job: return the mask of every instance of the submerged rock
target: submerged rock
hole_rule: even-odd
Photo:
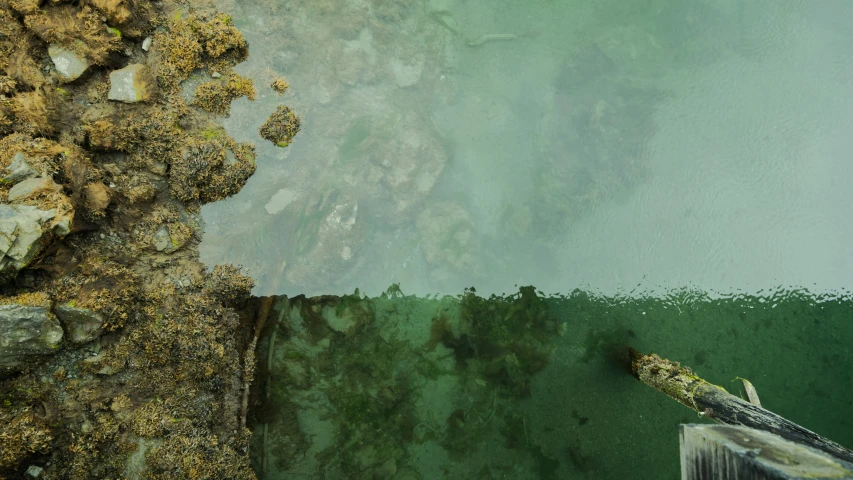
[[[14,367],[20,365],[29,355],[43,355],[55,353],[63,338],[63,331],[58,321],[50,312],[48,306],[32,306],[16,304],[0,305],[0,366],[7,367]]]
[[[12,183],[16,183],[36,175],[36,171],[31,168],[22,152],[17,152],[13,157],[11,162],[7,169],[10,173],[3,178],[4,181]]]
[[[40,251],[45,246],[42,237],[47,229],[47,225],[56,215],[54,210],[42,210],[33,206],[0,204],[0,256],[0,279],[4,279],[13,275],[26,266]]]
[[[54,313],[63,323],[69,341],[76,344],[81,344],[89,342],[98,338],[103,332],[104,318],[99,314],[89,309],[75,307],[73,303],[68,303],[54,308]]]
[[[132,64],[110,73],[110,89],[108,93],[108,99],[128,103],[133,103],[150,100],[153,95],[154,85],[154,80],[149,70],[145,65],[139,64]]]
[[[48,52],[55,67],[63,82],[70,82],[81,76],[92,63],[90,60],[60,45],[52,44],[48,48]]]

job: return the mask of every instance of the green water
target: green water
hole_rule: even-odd
[[[579,290],[563,297],[543,297],[530,288],[512,296],[484,299],[471,293],[456,297],[422,298],[393,295],[370,299],[279,299],[274,310],[276,340],[270,356],[268,335],[259,358],[266,359],[258,377],[265,401],[254,410],[253,462],[261,478],[530,479],[679,479],[678,424],[703,422],[696,414],[634,379],[622,368],[626,346],[682,362],[704,378],[739,394],[737,376],[749,379],[757,389],[764,407],[847,446],[853,446],[850,358],[853,304],[850,297],[816,296],[803,291],[773,291],[759,297],[741,295],[713,300],[698,292],[679,291],[662,298],[623,298],[596,296]]]

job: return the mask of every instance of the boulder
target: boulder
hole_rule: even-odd
[[[70,342],[77,344],[87,343],[96,339],[103,333],[104,318],[100,314],[88,309],[75,307],[73,301],[66,304],[54,307],[54,313],[61,321],[64,326],[67,337]]]
[[[9,191],[7,195],[7,200],[11,202],[17,200],[26,198],[38,192],[42,192],[47,190],[51,190],[56,192],[61,191],[61,186],[55,183],[53,179],[49,177],[33,177],[22,181],[13,186]]]
[[[9,172],[3,179],[5,182],[16,183],[35,176],[37,172],[31,168],[22,152],[17,152],[13,157],[11,162],[7,169]]]
[[[48,53],[52,61],[63,82],[70,82],[81,76],[92,63],[86,58],[60,45],[54,44],[48,45]]]
[[[19,365],[30,355],[42,355],[51,354],[56,352],[63,338],[63,331],[58,321],[51,313],[48,306],[31,306],[12,303],[0,305],[0,367],[15,367]]]
[[[57,215],[54,210],[42,210],[33,206],[0,204],[0,280],[14,276],[20,269],[25,267],[39,252],[46,245],[42,238],[48,228],[47,224]]]
[[[133,103],[150,100],[154,90],[154,79],[147,66],[140,64],[131,64],[121,69],[110,72],[110,89],[108,93],[108,99],[128,103]]]

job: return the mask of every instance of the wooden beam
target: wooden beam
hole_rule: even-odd
[[[733,425],[741,425],[773,433],[785,439],[815,448],[848,462],[853,462],[853,451],[846,448],[761,407],[750,403],[730,394],[723,388],[703,380],[686,367],[681,367],[679,363],[664,359],[655,354],[644,355],[632,349],[630,353],[632,374],[642,382],[664,393],[673,399],[704,416],[722,424]]]

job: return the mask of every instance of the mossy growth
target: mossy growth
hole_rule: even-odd
[[[196,88],[193,104],[198,106],[207,111],[223,115],[229,115],[231,102],[236,98],[244,96],[251,100],[255,99],[256,92],[252,80],[241,76],[233,72],[225,78],[220,80],[215,80],[203,83]]]
[[[250,296],[254,283],[252,279],[242,273],[239,268],[229,265],[217,265],[212,270],[203,291],[203,295],[219,299],[224,305],[235,308],[241,307]]]
[[[46,43],[57,43],[101,65],[105,64],[110,54],[119,51],[124,48],[120,35],[116,36],[106,28],[100,18],[100,14],[93,8],[85,6],[79,8],[69,5],[46,6],[31,14],[25,16],[24,23],[27,28]]]
[[[53,439],[49,426],[35,416],[32,410],[28,407],[16,412],[0,407],[0,475],[6,470],[18,469],[28,457],[34,454],[44,454],[50,450]]]
[[[290,86],[287,80],[281,77],[277,77],[271,82],[270,86],[273,90],[279,94],[282,94],[286,92]]]
[[[53,134],[56,129],[56,125],[59,115],[61,101],[57,92],[45,88],[28,92],[18,93],[10,99],[11,112],[14,114],[13,129],[23,133],[40,136]]]
[[[158,447],[150,451],[146,457],[148,478],[155,480],[169,480],[177,478],[192,480],[253,480],[257,477],[248,464],[246,453],[238,453],[237,445],[225,443],[212,435],[207,437],[195,437],[179,435],[171,435]],[[247,446],[243,444],[241,451],[248,452]]]
[[[240,32],[234,27],[230,16],[221,13],[208,20],[196,13],[172,17],[167,26],[167,31],[156,35],[154,43],[161,55],[158,73],[158,80],[163,87],[174,90],[182,80],[186,79],[197,68],[206,68],[212,71],[226,71],[246,58],[248,54],[248,45]]]
[[[190,137],[182,148],[180,158],[172,160],[169,182],[170,188],[175,197],[184,202],[199,201],[203,203],[219,200],[238,192],[255,169],[254,151],[251,145],[237,143],[233,139],[227,138],[219,140],[204,140]]]
[[[104,330],[111,331],[124,327],[134,310],[134,305],[140,298],[140,283],[137,274],[123,266],[98,256],[89,256],[84,259],[67,279],[56,286],[56,299],[59,304],[74,301],[77,308],[85,308],[100,314],[104,319]]]
[[[300,130],[300,119],[289,107],[282,105],[273,112],[260,129],[260,135],[271,142],[280,147],[286,147],[292,142],[294,137]]]

